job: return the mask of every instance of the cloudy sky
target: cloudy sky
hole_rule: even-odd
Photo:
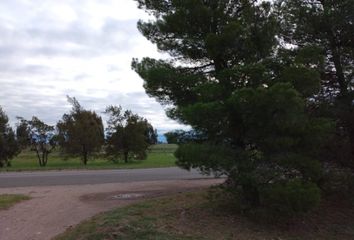
[[[101,113],[107,105],[120,105],[145,117],[161,132],[182,127],[175,122],[168,119],[162,108],[157,102],[146,95],[142,86],[143,82],[130,66],[133,57],[141,58],[145,56],[160,57],[155,47],[142,36],[136,28],[137,20],[149,18],[143,11],[138,9],[134,0],[0,0],[0,104],[14,123],[16,115],[28,118],[34,115],[51,124],[55,124],[62,115],[70,110],[70,106],[67,102],[66,95],[75,96],[84,107]]]

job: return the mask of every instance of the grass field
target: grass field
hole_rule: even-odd
[[[3,210],[8,208],[14,205],[19,202],[30,199],[29,197],[24,195],[8,194],[3,194],[5,195],[0,195],[0,210]]]
[[[354,208],[342,203],[324,202],[320,208],[307,216],[302,218],[298,218],[288,222],[272,223],[256,223],[240,214],[232,213],[209,202],[206,198],[206,192],[199,192],[195,193],[184,193],[169,197],[147,201],[105,213],[83,222],[77,226],[58,236],[55,240],[89,240],[111,239],[132,240],[136,239],[143,240],[213,240],[217,239],[258,240],[296,240],[305,239],[318,240],[329,239],[333,240],[354,239]]]
[[[147,168],[170,167],[175,166],[175,158],[173,154],[177,147],[176,145],[170,144],[159,144],[151,147],[148,154],[148,158],[146,160],[138,161],[132,161],[128,163],[124,163],[121,161],[118,163],[113,163],[113,162],[103,158],[90,159],[85,167],[82,163],[80,158],[70,158],[66,160],[63,159],[58,151],[52,152],[49,156],[48,162],[46,167],[41,167],[38,165],[38,161],[34,151],[24,151],[11,161],[12,166],[10,167],[0,169],[0,171],[23,171],[46,170],[78,169],[110,169],[133,168]]]

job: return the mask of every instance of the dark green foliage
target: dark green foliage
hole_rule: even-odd
[[[339,167],[337,168],[331,167],[333,168],[328,168],[324,173],[323,177],[321,180],[321,189],[324,193],[325,194],[329,196],[334,196],[337,198],[347,199],[351,199],[354,200],[354,173],[348,168],[343,168]]]
[[[296,53],[296,60],[305,63],[316,71],[321,78],[320,85],[320,92],[316,97],[317,102],[313,103],[312,111],[319,115],[330,117],[337,123],[337,130],[334,137],[331,138],[324,150],[324,156],[331,156],[330,163],[353,168],[354,164],[354,77],[354,0],[343,0],[339,1],[327,0],[276,0],[277,11],[279,15],[282,36],[284,43],[291,44],[295,47],[293,52]],[[324,105],[327,111],[322,111]],[[333,143],[339,147],[332,147]]]
[[[315,70],[304,67],[289,67],[282,72],[281,79],[285,82],[291,82],[296,90],[298,91],[306,97],[310,97],[314,95],[319,93],[320,89],[320,74]]]
[[[69,154],[75,156],[81,156],[83,162],[86,166],[89,157],[95,153],[100,151],[104,143],[104,129],[101,117],[96,114],[95,112],[83,109],[77,100],[73,98],[68,97],[68,101],[72,104],[72,111],[68,114],[64,114],[61,121],[57,122],[58,136],[58,141],[61,148],[64,153]]]
[[[147,158],[147,150],[150,145],[157,143],[157,132],[147,120],[128,110],[124,112],[121,107],[113,106],[108,106],[105,113],[109,115],[108,126],[107,130],[106,151],[107,156],[112,157],[114,161],[121,158],[127,163],[129,159],[137,159],[142,160]]]
[[[282,19],[281,24],[283,37],[285,41],[299,47],[300,49],[307,48],[307,53],[312,48],[323,49],[322,53],[325,57],[325,61],[323,73],[327,76],[321,79],[325,82],[321,83],[327,87],[326,91],[332,91],[339,90],[341,95],[346,95],[353,86],[352,80],[354,67],[353,62],[354,39],[353,37],[354,27],[353,23],[354,17],[354,0],[331,1],[313,0],[281,0],[277,2],[279,14]],[[313,51],[315,57],[317,53]]]
[[[222,146],[218,146],[211,144],[204,143],[204,144],[192,144],[184,144],[180,145],[175,154],[178,160],[177,164],[181,167],[187,169],[195,168],[199,168],[205,173],[228,174],[232,171],[231,167],[232,168],[237,158],[240,162],[242,158],[248,156],[243,156],[237,152],[230,148]]]
[[[138,28],[145,37],[157,45],[158,49],[172,55],[172,60],[158,60],[146,58],[141,61],[134,59],[132,66],[143,79],[146,92],[160,102],[169,106],[168,115],[182,123],[188,124],[203,137],[198,143],[191,143],[180,146],[176,153],[179,165],[185,168],[198,168],[207,173],[225,174],[228,178],[228,187],[241,194],[244,202],[252,208],[271,206],[265,190],[280,185],[273,191],[275,201],[286,209],[292,209],[296,212],[304,212],[315,206],[319,197],[319,191],[316,184],[322,174],[318,151],[329,134],[333,124],[325,118],[310,114],[308,107],[320,90],[321,73],[317,70],[323,66],[325,57],[317,46],[295,50],[283,48],[279,39],[282,23],[277,22],[279,8],[272,8],[270,2],[244,1],[178,1],[138,0],[139,7],[156,16],[154,21],[138,22]],[[294,197],[294,193],[310,192],[313,196],[313,201]],[[284,197],[293,201],[279,201]]]
[[[271,184],[261,190],[262,196],[261,203],[265,205],[268,211],[272,214],[276,214],[280,216],[290,216],[297,213],[302,212],[307,212],[315,207],[317,207],[320,201],[320,192],[317,186],[313,183],[305,183],[298,180],[281,183]]]
[[[177,131],[169,132],[165,133],[164,135],[168,144],[177,144],[178,142],[178,138],[179,134],[177,133],[180,131],[184,131],[182,130],[175,130]]]
[[[19,121],[20,121],[17,125],[17,131],[16,129],[17,138],[19,142],[21,148],[23,149],[30,145],[32,151],[35,151],[38,159],[38,162],[41,167],[45,167],[47,164],[49,155],[56,146],[57,142],[56,141],[55,130],[54,126],[48,125],[35,116],[33,116],[31,120],[26,120],[18,116]]]
[[[19,146],[16,140],[14,130],[9,126],[8,122],[8,118],[4,111],[3,111],[1,107],[0,108],[0,168],[5,167],[11,166],[11,159],[16,156],[19,152]]]
[[[24,119],[20,117],[18,117],[19,122],[18,123],[16,127],[16,138],[21,149],[25,149],[31,145],[30,128],[27,120]]]

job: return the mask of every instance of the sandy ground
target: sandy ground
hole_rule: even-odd
[[[138,201],[149,198],[206,187],[215,184],[220,183],[222,179],[210,179],[206,180],[178,180],[123,183],[116,183],[89,185],[69,186],[33,187],[11,188],[0,188],[0,194],[22,194],[29,195],[32,199],[20,203],[7,210],[0,211],[0,240],[48,240],[60,233],[86,219],[98,213],[106,211],[116,207],[123,206]]]

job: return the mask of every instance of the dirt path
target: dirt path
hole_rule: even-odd
[[[0,240],[48,240],[72,226],[98,213],[148,198],[205,187],[219,183],[223,180],[207,179],[209,180],[189,180],[167,181],[134,182],[132,183],[115,183],[92,185],[68,186],[36,187],[10,188],[0,189],[0,194],[9,193],[17,193],[29,195],[33,199],[18,204],[8,210],[0,211]]]

